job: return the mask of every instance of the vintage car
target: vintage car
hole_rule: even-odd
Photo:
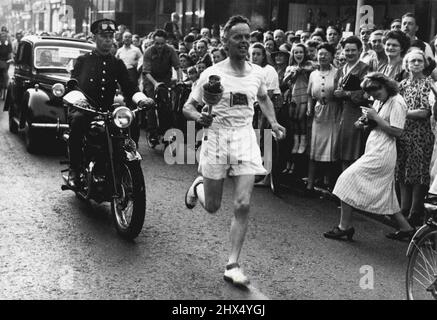
[[[14,74],[8,86],[5,103],[4,110],[9,112],[9,130],[13,133],[23,132],[28,152],[36,152],[39,144],[47,134],[59,138],[68,127],[66,110],[63,105],[62,99],[66,82],[70,79],[70,73],[78,56],[94,50],[94,45],[85,41],[66,38],[38,36],[28,36],[23,38],[19,45],[16,57]]]

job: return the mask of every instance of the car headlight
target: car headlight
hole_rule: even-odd
[[[57,83],[52,86],[52,92],[54,96],[58,97],[62,97],[65,93],[65,87],[64,85],[60,83]]]
[[[114,110],[113,114],[113,118],[114,124],[118,127],[123,129],[128,127],[131,125],[134,118],[134,114],[133,113],[129,108],[125,107],[119,107]]]

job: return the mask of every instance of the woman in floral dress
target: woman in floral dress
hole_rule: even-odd
[[[401,209],[403,214],[409,217],[410,224],[416,225],[421,223],[420,218],[423,212],[424,202],[424,198],[428,190],[430,182],[430,163],[432,155],[434,142],[434,135],[432,131],[430,118],[431,114],[431,107],[429,103],[429,95],[431,90],[434,85],[429,77],[424,76],[423,71],[426,67],[428,63],[423,51],[417,50],[413,50],[406,55],[404,61],[404,68],[409,73],[409,77],[400,83],[400,93],[404,98],[408,107],[408,113],[404,133],[398,143],[398,157],[396,173],[396,178],[400,185],[401,195]]]
[[[310,160],[306,193],[310,196],[314,195],[314,184],[316,169],[317,166],[324,167],[326,173],[332,176],[333,169],[331,165],[337,161],[337,147],[341,113],[341,106],[333,96],[333,93],[336,87],[335,81],[337,70],[332,64],[333,58],[335,54],[335,48],[327,43],[323,43],[318,46],[317,56],[320,69],[312,72],[309,79],[308,90],[308,104],[307,117],[313,118],[310,148]]]

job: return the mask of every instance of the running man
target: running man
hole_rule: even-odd
[[[198,200],[208,213],[214,213],[218,211],[221,205],[224,181],[227,176],[232,176],[235,188],[234,195],[234,217],[232,221],[230,231],[231,251],[224,275],[224,279],[238,286],[245,286],[249,284],[249,280],[244,274],[238,263],[248,224],[250,199],[256,175],[265,175],[266,171],[263,166],[260,151],[252,125],[254,112],[253,107],[255,101],[259,102],[261,109],[271,124],[272,129],[277,138],[285,138],[285,128],[279,125],[276,119],[273,105],[267,94],[264,72],[262,68],[247,61],[248,52],[250,45],[250,31],[249,20],[241,16],[232,16],[224,28],[224,43],[229,55],[227,59],[205,70],[199,80],[184,108],[184,114],[189,120],[193,120],[204,127],[208,127],[204,135],[199,162],[199,170],[200,176],[196,178],[188,190],[185,198],[186,206],[190,209],[194,208]],[[224,94],[218,104],[213,106],[212,115],[205,111],[199,114],[197,107],[203,105],[204,86],[212,75],[220,76]]]

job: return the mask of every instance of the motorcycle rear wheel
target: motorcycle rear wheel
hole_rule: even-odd
[[[111,202],[111,211],[114,223],[117,231],[120,236],[128,240],[133,240],[138,236],[142,229],[144,223],[146,208],[146,193],[143,173],[139,161],[134,161],[126,164],[121,167],[119,181],[117,182],[120,198],[114,198]]]

